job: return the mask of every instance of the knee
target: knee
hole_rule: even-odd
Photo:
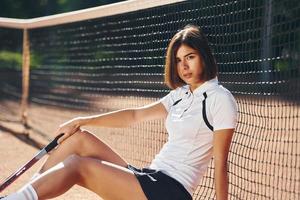
[[[69,156],[63,161],[63,163],[65,167],[78,169],[80,167],[81,161],[81,157],[76,154],[73,154]]]
[[[84,166],[84,162],[82,162],[82,157],[76,154],[71,154],[73,155],[68,156],[63,162],[64,167],[67,169],[68,173],[71,173],[72,175],[77,177],[79,181],[82,177],[82,173]]]
[[[69,141],[73,147],[79,148],[83,146],[86,142],[88,139],[90,133],[87,131],[80,130],[76,131],[69,139],[68,137]]]
[[[91,166],[93,166],[93,162],[88,158],[80,156],[76,154],[73,154],[69,156],[63,161],[64,166],[68,169],[68,171],[77,176],[80,180],[84,180],[85,179],[87,174],[89,173]]]

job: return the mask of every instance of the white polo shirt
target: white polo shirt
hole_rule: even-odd
[[[168,140],[164,145],[160,152],[155,157],[150,166],[150,168],[161,170],[168,175],[179,181],[188,191],[192,195],[204,174],[212,157],[213,141],[213,131],[209,129],[203,119],[202,109],[204,97],[202,93],[207,92],[206,107],[206,113],[209,123],[213,126],[215,130],[235,128],[237,121],[237,105],[235,100],[230,92],[219,84],[217,78],[206,82],[197,88],[192,93],[188,85],[173,90],[167,95],[160,100],[168,112],[165,124],[168,134]],[[180,99],[183,99],[175,105],[173,104]]]

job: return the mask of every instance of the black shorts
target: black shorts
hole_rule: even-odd
[[[184,187],[183,185],[173,178],[167,175],[160,171],[148,168],[138,169],[130,165],[128,165],[128,169],[129,169],[134,173],[138,180],[148,200],[192,200],[192,196],[189,193]]]

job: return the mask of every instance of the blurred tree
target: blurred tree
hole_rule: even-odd
[[[67,12],[82,9],[103,5],[108,4],[115,3],[123,0],[65,0],[13,0],[15,1],[7,0],[0,0],[0,17],[17,18],[21,18],[23,19],[39,17],[50,15]]]

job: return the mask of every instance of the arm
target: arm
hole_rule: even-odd
[[[232,138],[234,131],[234,129],[223,129],[221,130],[217,130],[214,132],[213,149],[214,158],[215,170],[215,184],[217,200],[227,200],[228,198],[228,183],[227,166],[227,162],[229,150]]]
[[[167,112],[163,104],[157,101],[151,104],[138,108],[128,109],[124,109],[120,110],[92,116],[84,117],[79,117],[66,122],[66,123],[62,124],[56,132],[56,136],[61,133],[66,133],[63,137],[59,139],[59,143],[61,142],[74,133],[82,126],[88,126],[111,127],[116,127],[114,128],[123,127],[127,127],[133,124],[138,122],[156,119],[163,118],[167,117]]]
[[[128,109],[124,109],[107,113],[87,117],[83,117],[79,118],[78,123],[79,126],[84,126],[88,125],[106,127],[111,127],[120,128],[127,127],[135,123],[150,120],[162,118],[166,117],[167,113],[167,112],[164,107],[160,102],[156,102],[139,108]]]

